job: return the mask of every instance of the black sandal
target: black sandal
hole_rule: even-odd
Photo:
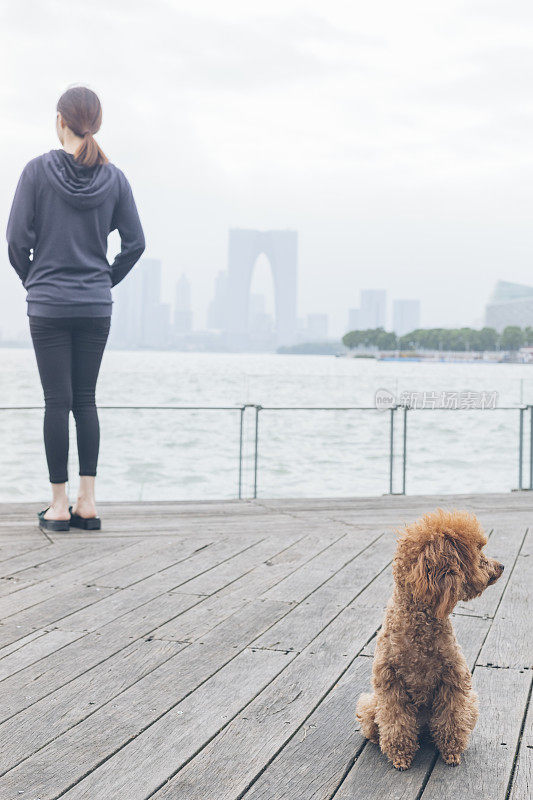
[[[101,519],[98,517],[84,518],[79,515],[72,512],[72,506],[70,506],[69,510],[71,514],[70,522],[70,526],[86,530],[101,530]]]
[[[47,507],[47,508],[41,511],[37,514],[39,521],[39,526],[41,530],[46,531],[69,531],[70,525],[69,520],[55,520],[47,519],[43,516],[49,509],[51,507]]]

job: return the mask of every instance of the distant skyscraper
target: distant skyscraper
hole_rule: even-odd
[[[361,330],[360,321],[360,308],[354,309],[349,309],[348,316],[348,330],[352,331],[353,330]]]
[[[308,341],[318,342],[327,339],[328,333],[328,315],[323,313],[312,313],[307,315],[307,335]]]
[[[209,306],[208,312],[207,327],[210,329],[217,329],[221,330],[225,328],[227,316],[227,285],[228,277],[226,271],[219,271],[215,279],[215,288],[214,297]]]
[[[349,309],[349,330],[360,330],[375,329],[379,327],[386,327],[386,290],[361,290],[361,304],[359,309]]]
[[[386,328],[386,290],[361,290],[361,329],[374,329],[380,327]]]
[[[420,300],[399,299],[393,302],[393,330],[397,335],[402,336],[420,327]]]
[[[190,282],[183,273],[178,280],[176,286],[174,313],[174,331],[178,334],[186,334],[191,332],[192,328],[191,293]]]
[[[529,327],[533,325],[533,287],[504,281],[499,281],[496,285],[490,300],[486,306],[485,323],[488,327],[494,327],[499,333],[507,326]]]
[[[144,257],[113,291],[114,305],[110,340],[110,344],[117,347],[133,348],[142,347],[167,347],[169,336],[170,305],[160,303],[161,285],[161,261]]]

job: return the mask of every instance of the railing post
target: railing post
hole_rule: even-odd
[[[257,497],[257,487],[258,465],[258,446],[259,424],[259,412],[261,409],[261,405],[255,405],[255,436],[254,459],[254,485],[253,498],[256,499]]]
[[[242,499],[242,470],[243,448],[243,428],[244,414],[246,406],[242,406],[240,409],[240,421],[239,444],[239,458],[238,481],[238,500]]]
[[[529,405],[530,415],[530,467],[529,474],[530,472],[529,481],[529,489],[533,491],[533,405]]]
[[[522,406],[519,410],[519,454],[518,477],[518,486],[519,490],[523,490],[523,441],[524,419],[524,409]]]
[[[402,494],[405,495],[406,493],[406,466],[407,450],[406,452],[407,444],[407,413],[408,409],[407,405],[404,406],[403,421],[403,453],[402,476]]]
[[[396,409],[393,405],[390,409],[390,442],[389,465],[389,492],[392,496],[393,492],[393,482],[394,460],[394,414]]]

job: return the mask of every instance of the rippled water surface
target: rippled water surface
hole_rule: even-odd
[[[386,388],[398,396],[403,391],[497,391],[500,407],[533,401],[533,366],[513,365],[377,362],[373,360],[326,357],[240,354],[202,354],[152,351],[128,352],[106,351],[97,393],[100,405],[166,405],[239,406],[248,402],[268,406],[319,406],[374,405],[375,390]],[[232,498],[238,492],[239,410],[133,410],[100,409],[102,436],[97,497],[102,500]],[[375,410],[355,411],[261,410],[259,420],[258,495],[265,497],[378,495],[389,490],[389,413]],[[407,458],[407,493],[505,491],[517,487],[519,411],[499,409],[488,411],[411,410],[408,415]],[[42,439],[42,410],[4,410],[0,412],[1,501],[44,499],[49,492]],[[43,399],[32,349],[0,349],[0,405],[40,405]],[[242,494],[249,497],[254,483],[254,411],[248,408],[244,417]],[[71,448],[69,465],[71,496],[75,496],[78,472],[74,423],[71,419]],[[395,491],[401,487],[401,423],[397,413],[395,444]],[[524,477],[529,481],[529,452],[524,452]]]

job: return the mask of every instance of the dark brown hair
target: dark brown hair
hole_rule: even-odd
[[[102,108],[98,97],[94,91],[82,86],[76,86],[70,88],[61,95],[57,104],[57,109],[66,124],[74,134],[84,138],[74,154],[74,159],[84,165],[90,167],[108,162],[108,159],[95,140],[93,136],[100,128],[102,120]]]

